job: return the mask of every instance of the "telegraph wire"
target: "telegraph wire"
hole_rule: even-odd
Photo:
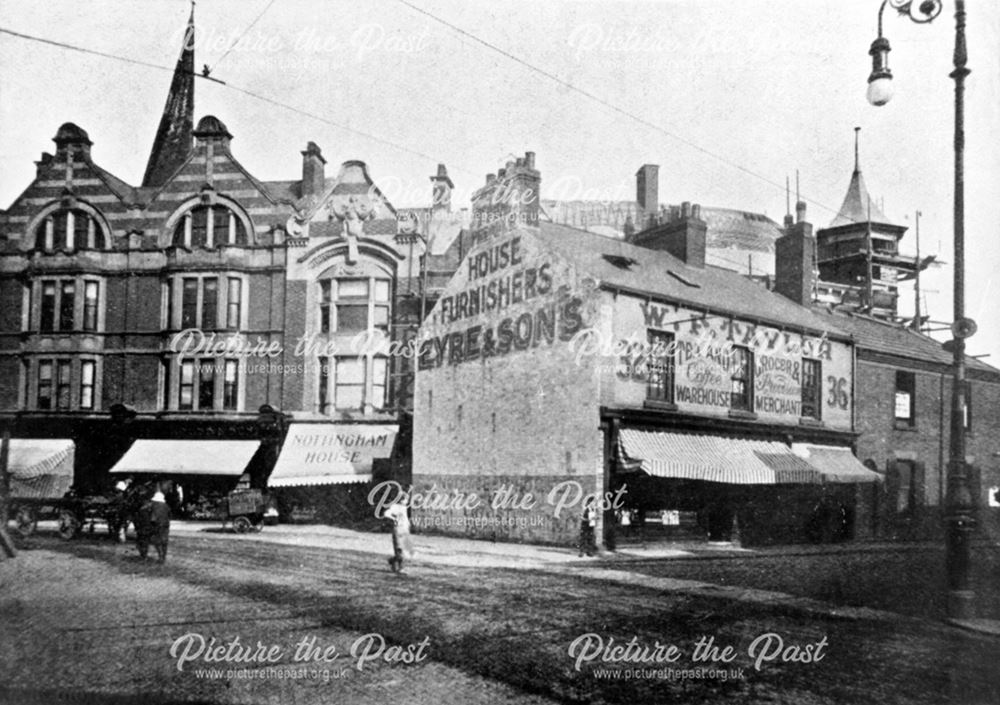
[[[260,94],[234,84],[201,73],[191,72],[194,77],[223,85],[235,91],[256,99],[338,128],[384,145],[436,163],[442,160],[417,150],[316,114],[309,111]],[[65,49],[141,66],[174,73],[175,68],[77,46],[40,37],[17,32],[0,27],[0,33]],[[459,167],[454,170],[471,175],[473,173]]]
[[[782,184],[739,164],[732,162],[704,147],[611,102],[590,91],[560,77],[523,59],[516,55],[406,0],[395,0],[400,4],[448,28],[473,42],[481,45],[529,70],[617,113],[682,143],[699,152],[735,169],[780,189],[785,188]],[[836,214],[839,210],[808,198],[814,205]]]

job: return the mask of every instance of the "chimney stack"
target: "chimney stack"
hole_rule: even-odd
[[[305,150],[301,152],[303,157],[302,168],[302,179],[301,190],[303,196],[321,196],[325,188],[325,168],[326,160],[322,155],[320,149],[314,142],[309,141]]]
[[[540,188],[541,175],[535,167],[535,153],[529,151],[522,157],[509,161],[494,174],[487,174],[485,184],[472,195],[472,229],[475,239],[480,236],[489,237],[505,230],[524,226],[537,227],[539,220]]]
[[[812,225],[805,221],[805,204],[800,200],[795,207],[799,221],[787,228],[785,234],[775,241],[775,291],[796,303],[805,306],[811,305],[816,281],[816,274],[814,270],[814,264],[816,253],[816,242],[812,232]]]
[[[666,251],[691,267],[705,268],[707,233],[707,223],[701,218],[701,205],[685,202],[679,206],[672,206],[662,221],[655,225],[625,238],[627,242],[650,249]]]
[[[638,226],[640,230],[655,225],[651,220],[656,218],[658,210],[658,165],[644,164],[636,173],[636,188],[637,192],[636,199],[639,212],[639,221]]]

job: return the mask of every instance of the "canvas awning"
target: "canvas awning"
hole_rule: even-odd
[[[8,469],[10,474],[11,496],[17,498],[60,498],[67,492],[73,482],[75,445],[71,439],[24,439],[19,438],[9,440]]]
[[[853,454],[849,448],[807,444],[793,444],[792,449],[794,453],[805,460],[819,471],[824,482],[833,483],[866,483],[882,481],[882,476],[865,467]]]
[[[109,472],[117,474],[169,474],[241,476],[261,443],[256,440],[179,440],[141,439],[135,441],[126,453]]]
[[[281,487],[338,484],[371,481],[373,459],[390,457],[398,427],[384,424],[344,424],[303,422],[291,424],[276,464],[268,481],[268,487]]]
[[[620,440],[625,456],[638,461],[645,472],[657,477],[694,480],[734,484],[791,484],[820,482],[819,472],[797,455],[785,444],[772,441],[760,441],[703,435],[621,429]]]

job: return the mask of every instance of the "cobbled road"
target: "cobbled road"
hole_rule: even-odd
[[[347,551],[272,544],[234,536],[176,536],[166,566],[138,562],[134,548],[89,538],[66,543],[43,537],[33,538],[15,561],[0,562],[0,702],[126,702],[139,693],[145,702],[282,703],[468,702],[773,703],[1000,703],[1000,640],[921,619],[892,614],[862,619],[806,614],[782,604],[768,605],[600,579],[586,567],[543,570],[464,568],[415,562],[404,575],[391,574],[381,558]],[[178,638],[191,633],[222,643],[280,645],[286,654],[278,666],[287,673],[303,665],[292,658],[295,645],[314,636],[316,646],[336,646],[340,657],[297,678],[239,676],[238,669],[260,673],[261,664],[212,664],[192,660],[180,672],[169,648]],[[606,644],[675,645],[681,657],[672,663],[577,662],[569,653],[571,643],[589,633]],[[397,655],[426,640],[425,660],[409,664],[372,661],[358,671],[349,646],[365,634],[379,634]],[[732,649],[732,661],[694,663],[692,653],[699,638]],[[766,633],[782,639],[783,654],[756,665],[749,646]],[[801,657],[810,645],[823,656],[810,663],[783,660],[782,656]],[[714,561],[702,561],[703,574]]]

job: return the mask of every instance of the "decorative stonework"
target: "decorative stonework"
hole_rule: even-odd
[[[337,203],[331,202],[329,211],[343,224],[344,232],[344,237],[348,245],[347,262],[352,263],[358,260],[358,250],[357,241],[364,233],[364,225],[365,221],[374,219],[378,213],[378,205],[372,201],[367,199],[362,200],[356,196],[350,196],[346,202]]]

